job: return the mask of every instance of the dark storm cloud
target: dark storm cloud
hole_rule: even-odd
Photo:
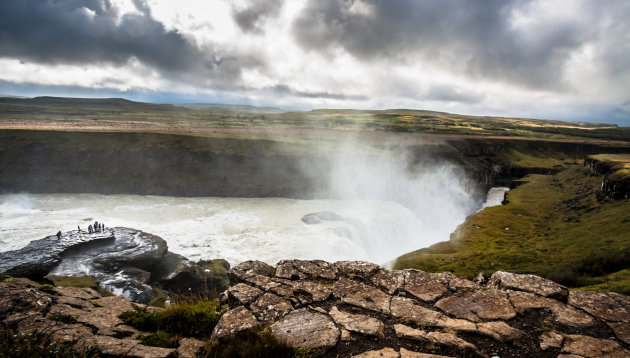
[[[519,11],[525,11],[536,3],[530,1],[504,0],[467,1],[451,0],[401,0],[395,1],[381,0],[345,1],[323,0],[311,0],[293,24],[294,36],[303,48],[325,52],[339,46],[359,59],[395,61],[399,63],[429,62],[453,71],[480,78],[487,77],[537,88],[550,88],[559,86],[564,68],[573,51],[586,42],[598,38],[597,23],[604,14],[615,16],[625,23],[630,16],[630,12],[623,2],[608,1],[604,7],[598,2],[587,3],[588,13],[566,19],[561,16],[539,21],[534,28],[528,27],[525,32],[515,26],[514,17]],[[626,60],[630,54],[626,46],[624,53]]]
[[[236,57],[211,48],[199,48],[193,42],[176,31],[168,30],[159,22],[152,18],[148,7],[143,0],[134,0],[134,4],[141,14],[126,14],[119,18],[117,9],[107,0],[1,0],[0,5],[0,57],[11,57],[43,64],[87,64],[102,63],[125,64],[131,59],[136,59],[143,64],[156,68],[163,74],[169,76],[181,76],[195,80],[204,80],[208,79],[233,81],[239,75],[241,66],[257,66],[258,60],[253,57]]]
[[[261,22],[268,18],[278,14],[281,10],[285,0],[251,0],[248,6],[243,9],[233,11],[233,16],[234,20],[241,29],[246,32],[262,33]]]

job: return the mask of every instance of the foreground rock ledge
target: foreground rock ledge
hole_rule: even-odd
[[[317,350],[330,357],[629,357],[630,298],[619,294],[573,291],[540,277],[498,272],[484,285],[447,273],[434,274],[415,270],[388,271],[368,262],[337,262],[289,260],[275,268],[262,262],[250,261],[239,264],[230,271],[232,287],[221,294],[224,314],[212,333],[212,339],[225,339],[253,327],[267,327],[277,339],[296,347]],[[181,338],[177,349],[150,347],[140,344],[136,338],[144,333],[122,323],[117,317],[122,311],[154,309],[140,304],[131,303],[121,297],[103,297],[89,288],[55,288],[53,293],[39,290],[39,284],[26,279],[17,278],[0,283],[0,322],[21,335],[55,326],[54,338],[63,342],[75,342],[80,347],[94,347],[100,356],[154,357],[195,357],[203,342],[189,338]],[[72,323],[62,324],[48,318],[61,316],[75,317]]]

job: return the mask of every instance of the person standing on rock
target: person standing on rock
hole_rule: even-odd
[[[79,234],[81,231],[79,224],[77,227],[78,229]]]
[[[58,233],[56,235],[58,239],[61,239],[61,235],[62,235],[61,231],[58,231]]]

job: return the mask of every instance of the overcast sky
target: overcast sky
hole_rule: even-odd
[[[237,103],[305,109],[318,108],[358,108],[375,109],[398,108],[428,109],[456,113],[596,121],[630,126],[630,0],[555,1],[467,0],[242,0],[0,0],[0,93],[20,95],[113,96],[147,101]]]

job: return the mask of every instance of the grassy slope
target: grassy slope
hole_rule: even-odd
[[[576,286],[606,282],[610,277],[593,272],[584,272],[585,262],[594,257],[606,257],[630,247],[630,200],[598,201],[596,196],[603,177],[591,174],[581,167],[572,167],[552,176],[530,175],[527,183],[509,192],[507,205],[488,208],[468,217],[453,235],[451,240],[401,256],[394,266],[399,269],[412,267],[435,272],[447,270],[470,278],[481,272],[489,274],[497,270],[532,273],[552,278]],[[628,292],[628,286],[618,280],[613,290]],[[628,273],[621,272],[616,276],[624,276],[628,282]],[[620,265],[629,264],[622,259]],[[620,266],[612,269],[629,268]]]

